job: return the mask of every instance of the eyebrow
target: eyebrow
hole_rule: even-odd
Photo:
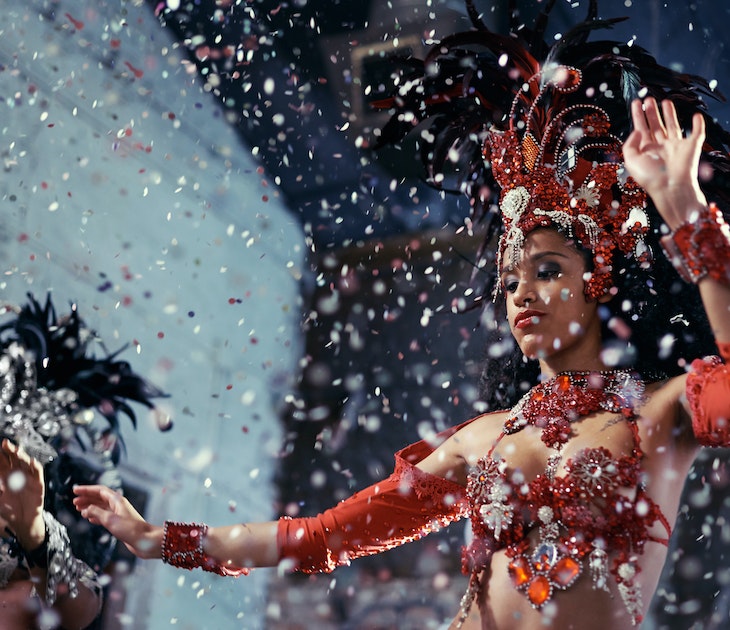
[[[557,256],[566,259],[570,258],[566,254],[556,251],[549,250],[539,252],[533,255],[528,258],[527,262],[538,262],[544,258],[551,256]],[[513,271],[516,268],[520,266],[519,263],[513,266],[506,267],[500,272],[500,276]]]

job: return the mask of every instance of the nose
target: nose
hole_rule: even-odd
[[[512,296],[513,302],[516,306],[523,306],[535,302],[537,298],[537,294],[532,285],[523,279],[519,281],[517,287]]]

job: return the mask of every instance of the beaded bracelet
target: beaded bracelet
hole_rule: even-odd
[[[193,523],[185,524],[185,523],[165,521],[163,533],[162,554],[162,560],[166,563],[180,568],[191,569],[202,566],[205,554],[203,548],[203,539],[207,532],[208,528],[205,524]]]
[[[722,214],[714,203],[706,210],[700,211],[698,217],[693,217],[670,234],[661,238],[660,243],[666,256],[684,280],[696,284],[705,277],[709,277],[725,285],[730,287],[730,226],[725,222]]]
[[[162,561],[173,566],[190,570],[197,568],[223,576],[236,576],[249,573],[249,569],[241,568],[227,568],[205,553],[203,546],[205,537],[208,531],[208,525],[201,523],[186,523],[165,521],[163,531],[162,554]]]

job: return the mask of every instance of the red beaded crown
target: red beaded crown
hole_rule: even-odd
[[[501,190],[499,206],[504,227],[499,243],[497,265],[498,272],[504,264],[515,264],[527,234],[538,227],[555,226],[593,253],[593,269],[585,290],[588,296],[598,298],[612,287],[612,260],[616,248],[648,265],[651,253],[643,238],[648,229],[648,219],[645,212],[646,194],[627,174],[622,163],[621,140],[611,133],[611,121],[606,110],[591,103],[565,103],[565,96],[574,94],[581,89],[582,73],[578,68],[549,63],[527,81],[513,101],[509,116],[509,128],[503,132],[491,130],[484,143],[484,159],[491,164],[492,173]],[[543,103],[548,103],[552,114],[546,116]]]

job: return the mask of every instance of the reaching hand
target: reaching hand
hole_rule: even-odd
[[[43,468],[40,463],[7,439],[3,439],[0,454],[0,518],[4,519],[24,549],[33,550],[41,545],[45,537],[45,523],[42,516],[45,491]]]
[[[114,537],[123,542],[130,551],[140,558],[161,558],[162,532],[161,528],[153,526],[146,522],[125,497],[105,486],[94,485],[90,486],[74,486],[74,492],[77,496],[73,499],[74,505],[81,515],[92,523],[105,527]]]
[[[624,143],[623,152],[625,165],[632,177],[649,195],[670,228],[675,228],[686,221],[692,211],[706,205],[706,200],[699,186],[698,174],[701,151],[705,136],[705,123],[701,114],[696,113],[692,120],[692,131],[687,137],[683,136],[674,105],[670,100],[663,100],[660,114],[658,102],[653,98],[648,98],[643,101],[635,100],[631,107],[634,130]]]

